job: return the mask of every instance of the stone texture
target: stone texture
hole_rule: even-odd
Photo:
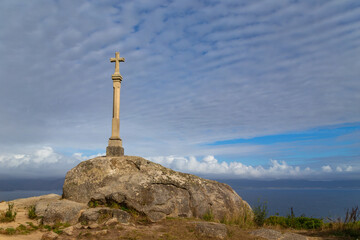
[[[51,231],[44,233],[42,236],[41,240],[54,240],[58,239],[58,237],[59,235]]]
[[[271,240],[276,240],[282,237],[282,233],[278,231],[270,229],[260,229],[253,231],[249,234],[256,236]]]
[[[108,230],[104,229],[105,230],[96,231],[94,234],[97,236],[101,235],[105,235],[108,234]]]
[[[79,215],[81,210],[86,208],[86,205],[81,203],[75,202],[64,199],[62,200],[57,200],[48,204],[43,215],[42,223],[45,225],[50,225],[54,224],[58,222],[63,223],[67,223],[74,224],[78,222]]]
[[[94,229],[99,228],[100,225],[96,223],[93,223],[89,225],[90,230],[91,229]]]
[[[118,218],[112,218],[107,221],[105,223],[106,226],[113,226],[118,224],[120,222],[116,219]]]
[[[131,218],[130,214],[126,212],[119,209],[113,209],[102,207],[104,208],[93,208],[87,209],[81,213],[81,215],[79,219],[79,222],[87,224],[96,223],[103,223],[112,218],[116,218],[119,222],[123,223],[127,223],[130,219]]]
[[[205,237],[221,239],[225,239],[227,235],[227,229],[225,225],[223,224],[207,222],[197,222],[195,228],[195,233],[201,236]]]
[[[106,156],[123,156],[124,154],[124,148],[120,146],[108,146],[106,149]]]
[[[137,211],[146,214],[151,221],[157,221],[163,219],[167,216],[172,217],[203,217],[207,212],[211,211],[215,218],[220,220],[226,217],[235,217],[245,213],[252,214],[250,206],[238,196],[232,188],[225,184],[191,175],[174,171],[140,157],[128,156],[120,157],[99,157],[85,161],[81,163],[67,173],[63,189],[63,197],[70,200],[82,203],[87,203],[92,200],[97,200],[101,202],[115,202],[123,206]]]
[[[129,213],[126,212],[119,209],[115,209],[113,210],[113,214],[112,216],[117,219],[118,222],[123,223],[128,223],[131,217]]]
[[[282,237],[281,236],[281,240],[307,240],[308,238],[302,235],[293,233],[284,233]]]
[[[28,208],[35,205],[39,202],[50,202],[61,199],[61,196],[56,194],[47,194],[49,195],[44,195],[35,197],[31,197],[27,198],[17,199],[12,201],[15,205],[16,207],[21,208]]]
[[[262,228],[264,229],[260,229],[250,232],[250,234],[255,236],[270,240],[307,240],[308,238],[302,235],[293,233],[286,233],[282,234],[281,232],[274,230],[270,229],[266,229]]]
[[[37,216],[44,216],[46,211],[50,203],[59,201],[61,199],[59,196],[58,198],[54,198],[42,199],[38,201],[35,205],[35,212]]]
[[[72,236],[74,231],[74,227],[73,226],[69,226],[71,227],[68,227],[64,229],[63,230],[64,233],[69,236]]]

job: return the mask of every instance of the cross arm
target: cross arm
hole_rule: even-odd
[[[110,58],[111,63],[112,62],[116,62],[118,60],[120,62],[125,62],[125,58],[121,57],[121,58],[116,59],[118,58]]]

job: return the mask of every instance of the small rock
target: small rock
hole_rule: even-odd
[[[87,209],[81,213],[81,215],[79,219],[79,222],[91,223],[95,222],[102,221],[106,220],[112,217],[113,213],[113,210],[109,208],[90,208],[92,209]]]
[[[307,240],[308,238],[302,235],[293,233],[286,233],[282,236],[281,240]]]
[[[58,239],[58,234],[55,233],[51,231],[48,232],[47,231],[44,235],[43,233],[41,240],[54,240]]]
[[[68,227],[64,229],[63,230],[63,231],[66,235],[71,236],[73,235],[74,228],[75,227],[72,226]]]
[[[82,209],[86,208],[86,205],[84,204],[79,203],[63,199],[64,200],[57,200],[49,203],[45,211],[43,218],[43,224],[46,225],[50,225],[54,224],[58,222],[64,223],[69,222],[67,223],[75,224],[79,218],[80,212]]]
[[[162,212],[152,211],[153,212],[149,212],[147,215],[148,219],[152,222],[157,222],[161,220],[166,218],[166,214]]]
[[[105,223],[106,226],[113,226],[118,224],[120,222],[116,219],[118,218],[114,218],[110,219],[106,222]]]
[[[73,226],[77,229],[82,229],[83,225],[81,223],[77,223],[77,224]]]
[[[105,230],[97,231],[93,234],[98,235],[106,235],[108,232],[108,230],[104,229]]]
[[[95,229],[99,227],[99,224],[95,223],[94,223],[90,225],[89,226],[90,229]]]
[[[262,228],[263,229],[260,229],[250,232],[250,234],[256,236],[264,238],[270,240],[276,240],[282,237],[282,233],[278,231],[270,229],[266,229]]]
[[[131,216],[128,212],[118,209],[113,209],[113,214],[112,214],[114,218],[117,218],[118,222],[123,223],[128,223],[131,217]]]
[[[205,222],[197,222],[195,228],[195,232],[200,235],[206,237],[210,237],[222,239],[226,238],[227,234],[227,229],[225,225],[224,224]]]

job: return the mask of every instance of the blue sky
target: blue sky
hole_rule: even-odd
[[[108,60],[117,50],[127,60],[119,66],[123,79],[121,91],[120,131],[126,154],[141,156],[176,170],[213,177],[224,176],[233,178],[270,179],[287,178],[310,179],[358,179],[360,175],[360,59],[360,1],[293,1],[287,0],[237,1],[233,0],[219,1],[158,0],[150,1],[65,1],[39,0],[29,1],[5,0],[0,2],[0,154],[0,178],[11,175],[20,177],[61,176],[81,161],[104,153],[111,130],[112,92],[111,76],[115,65]]]

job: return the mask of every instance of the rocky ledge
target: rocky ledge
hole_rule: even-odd
[[[201,178],[194,175],[177,172],[152,162],[140,157],[132,156],[123,156],[121,157],[99,157],[82,162],[77,166],[69,171],[66,176],[63,188],[63,198],[69,200],[80,203],[90,205],[116,205],[126,209],[130,209],[145,215],[150,221],[155,222],[163,219],[167,217],[192,217],[203,218],[207,216],[217,220],[222,220],[238,218],[247,215],[252,218],[252,212],[250,206],[228,185],[214,181]]]

